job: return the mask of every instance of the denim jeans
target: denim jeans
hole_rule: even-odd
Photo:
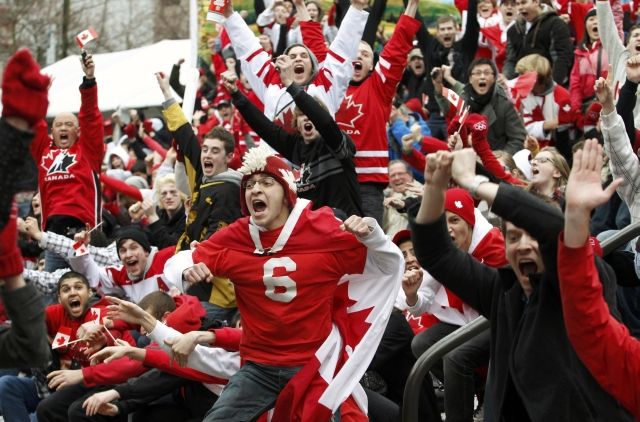
[[[237,308],[225,308],[209,303],[211,302],[201,301],[201,303],[204,308],[206,312],[205,319],[205,325],[209,325],[202,328],[205,329],[209,329],[212,324],[214,320],[222,321],[226,321],[228,325],[231,325],[231,322],[237,311]]]
[[[29,415],[35,411],[38,404],[41,400],[37,393],[36,384],[32,378],[8,375],[0,377],[0,411],[5,422],[28,422],[31,420]]]
[[[264,365],[251,362],[247,362],[231,378],[213,407],[204,418],[204,422],[216,422],[231,421],[236,422],[253,421],[265,412],[273,407],[280,392],[291,378],[299,371],[302,367],[283,367]]]

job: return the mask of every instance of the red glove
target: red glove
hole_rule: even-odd
[[[127,125],[126,125],[123,131],[127,136],[130,139],[135,139],[137,135],[138,130],[135,124],[131,123]]]
[[[447,131],[449,136],[453,135],[457,131],[460,135],[462,140],[466,145],[466,140],[468,136],[467,128],[465,124],[465,126],[461,127],[460,120],[461,115],[456,114],[452,119],[448,126]]]
[[[46,116],[48,105],[48,89],[50,82],[50,77],[40,74],[40,68],[27,49],[21,49],[10,58],[4,70],[2,85],[2,102],[3,106],[2,115],[6,117],[16,117],[24,119],[32,126]]]
[[[478,114],[470,114],[467,119],[465,125],[469,133],[471,134],[473,144],[477,141],[487,140],[487,136],[489,127],[487,119],[484,115]]]
[[[4,227],[0,232],[0,279],[21,274],[23,270],[23,263],[21,253],[17,241],[17,207],[14,201],[11,211],[9,219]]]

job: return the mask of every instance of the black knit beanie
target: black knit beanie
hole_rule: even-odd
[[[145,251],[150,252],[151,250],[151,246],[147,236],[144,231],[136,227],[126,227],[120,231],[117,237],[116,247],[119,255],[119,250],[122,244],[125,240],[130,239],[138,243]]]

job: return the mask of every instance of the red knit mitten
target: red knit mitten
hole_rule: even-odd
[[[23,270],[23,264],[22,257],[17,240],[17,226],[16,222],[17,216],[17,207],[15,203],[13,203],[9,219],[4,227],[0,232],[0,279],[21,274]]]
[[[488,131],[489,127],[488,122],[485,116],[480,114],[470,114],[465,124],[469,133],[471,134],[473,143],[487,139]]]
[[[4,70],[2,84],[2,102],[3,106],[2,115],[6,117],[17,117],[25,119],[32,126],[46,116],[48,105],[48,88],[50,81],[49,77],[40,73],[40,68],[27,49],[21,49],[10,58]]]

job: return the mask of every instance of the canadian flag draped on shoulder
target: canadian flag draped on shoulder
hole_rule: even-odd
[[[206,251],[199,253],[198,249],[217,248],[223,245],[228,254],[241,253],[245,256],[251,255],[277,258],[285,255],[297,260],[297,271],[288,273],[293,277],[304,278],[304,274],[324,259],[321,255],[327,253],[336,255],[357,254],[357,264],[348,264],[353,273],[343,275],[325,283],[338,283],[333,292],[331,325],[319,327],[316,321],[288,322],[288,333],[282,335],[297,336],[300,329],[329,332],[317,351],[310,350],[304,354],[312,357],[284,388],[277,401],[272,421],[328,421],[333,413],[346,401],[340,410],[343,420],[366,420],[367,400],[359,381],[373,357],[386,327],[401,280],[405,263],[399,250],[385,235],[373,219],[364,220],[373,229],[368,236],[357,240],[354,236],[341,230],[341,222],[335,218],[332,211],[326,207],[313,211],[308,200],[298,198],[277,240],[269,250],[263,250],[257,228],[247,216],[219,231],[194,251],[194,263],[206,255]],[[305,312],[312,304],[308,302],[324,300],[311,294],[303,296],[303,281],[299,280],[296,299],[298,306],[290,312]],[[249,324],[256,310],[247,310],[247,315],[240,309],[246,324],[244,336],[251,335]],[[243,299],[241,286],[237,284],[237,294],[239,307]],[[273,306],[273,314],[280,309],[268,303],[264,306]],[[215,264],[224,269],[227,264]],[[289,318],[295,320],[295,315],[289,314]],[[252,265],[245,260],[245,267]],[[280,344],[273,347],[284,347]]]

